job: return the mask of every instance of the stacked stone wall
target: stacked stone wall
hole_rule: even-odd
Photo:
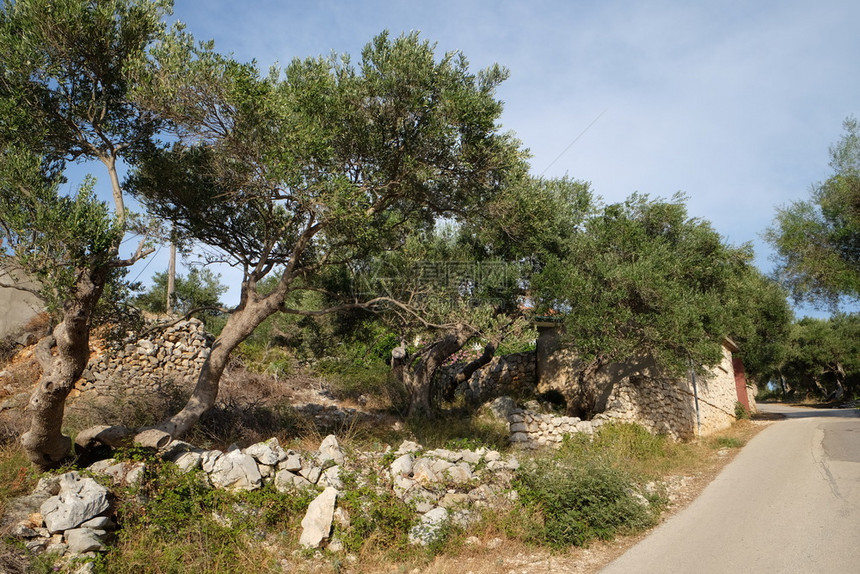
[[[204,361],[208,357],[213,337],[205,331],[202,322],[194,318],[178,323],[159,333],[107,349],[91,359],[76,387],[77,392],[98,396],[137,395],[149,395],[161,391],[166,385],[188,387],[194,384]]]
[[[676,440],[688,440],[696,434],[696,415],[693,394],[688,381],[640,376],[633,376],[616,382],[607,402],[607,410],[602,414],[606,419],[624,422],[636,422],[655,433],[668,435]]]
[[[482,403],[497,396],[508,395],[522,395],[534,391],[537,385],[536,364],[536,355],[533,351],[494,357],[487,365],[475,372],[469,380],[464,383],[462,390],[468,401],[475,403]]]
[[[593,434],[606,420],[602,416],[591,421],[584,421],[577,417],[563,416],[537,412],[527,409],[512,409],[507,416],[512,444],[527,448],[538,448],[546,446],[559,447],[565,436],[577,433]]]

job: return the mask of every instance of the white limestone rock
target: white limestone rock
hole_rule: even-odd
[[[74,528],[109,509],[108,490],[90,478],[81,477],[77,472],[70,472],[60,476],[58,495],[49,498],[41,505],[40,510],[47,528],[49,532],[54,533]]]
[[[322,472],[317,484],[326,487],[333,487],[339,490],[344,488],[343,482],[340,477],[341,470],[341,466],[332,466]]]
[[[407,453],[394,460],[390,466],[390,470],[392,478],[400,477],[409,478],[412,476],[414,460],[412,453]]]
[[[106,533],[104,531],[94,530],[87,528],[78,528],[66,530],[64,534],[66,543],[68,546],[68,552],[72,554],[82,554],[88,552],[99,552],[108,549],[100,537]]]
[[[426,458],[419,458],[414,462],[412,471],[413,475],[412,478],[417,482],[421,484],[427,484],[437,482],[439,482],[439,478],[433,470],[433,461]]]
[[[211,473],[208,474],[214,487],[235,490],[244,490],[249,491],[259,489],[262,485],[262,478],[255,460],[250,456],[238,450],[232,450],[218,458]]]
[[[328,435],[322,442],[318,450],[319,454],[318,459],[318,464],[325,465],[328,461],[332,461],[337,465],[343,465],[345,459],[344,454],[337,441],[336,437],[333,435]]]
[[[186,452],[183,452],[174,458],[173,463],[179,468],[181,472],[186,473],[201,467],[202,455],[197,452],[190,451]]]
[[[440,507],[436,507],[422,516],[418,524],[413,527],[409,533],[409,544],[425,546],[429,545],[437,539],[441,533],[441,531],[448,519],[448,511],[444,508]]]
[[[280,492],[286,492],[297,489],[312,488],[314,485],[304,478],[285,470],[281,470],[276,473],[274,479],[274,487]]]
[[[409,453],[413,454],[421,450],[422,446],[412,441],[404,440],[401,444],[396,452],[396,454],[400,455]]]
[[[309,506],[305,516],[301,523],[303,529],[299,542],[302,547],[308,549],[319,548],[329,536],[331,530],[338,490],[332,487],[327,487]]]
[[[451,481],[457,484],[464,484],[470,482],[473,477],[471,468],[468,463],[462,462],[447,469],[445,473]]]
[[[302,467],[302,460],[300,455],[297,451],[290,450],[285,451],[286,455],[282,460],[280,460],[277,466],[278,470],[284,470],[292,472],[298,472]]]
[[[278,464],[280,456],[278,449],[282,450],[276,438],[273,438],[268,441],[257,443],[246,448],[244,452],[248,455],[252,456],[260,465],[274,466]]]

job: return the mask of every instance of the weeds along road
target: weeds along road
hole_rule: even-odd
[[[758,405],[761,411],[783,413],[788,418],[773,424],[753,438],[691,505],[659,526],[646,538],[602,570],[601,574],[636,574],[815,573],[860,573],[860,420],[857,409],[806,409],[775,405]]]

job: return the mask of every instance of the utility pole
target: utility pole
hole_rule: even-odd
[[[174,306],[175,281],[176,265],[176,244],[171,240],[170,249],[170,255],[167,276],[166,303],[166,312],[169,316],[173,314]]]

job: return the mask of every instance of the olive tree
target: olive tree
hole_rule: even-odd
[[[502,344],[534,338],[536,334],[531,325],[532,310],[527,301],[530,276],[552,256],[562,256],[570,237],[592,208],[592,197],[588,184],[567,178],[553,179],[523,177],[510,183],[485,208],[484,212],[455,227],[444,226],[434,234],[414,236],[397,255],[375,259],[375,263],[382,276],[376,283],[376,292],[388,295],[392,300],[407,302],[406,306],[389,305],[379,311],[380,315],[401,337],[402,344],[394,350],[392,362],[395,374],[410,394],[409,415],[432,415],[436,406],[434,398],[454,399],[454,389],[491,361]],[[472,360],[458,362],[457,371],[444,385],[433,387],[434,375],[456,355],[465,355]],[[478,346],[482,352],[462,353],[466,345]],[[421,344],[406,344],[417,339]]]
[[[33,273],[43,286],[40,295],[53,299],[55,323],[51,336],[40,343],[43,373],[30,401],[31,425],[21,440],[31,461],[45,467],[55,465],[69,453],[70,439],[61,433],[65,399],[88,362],[91,315],[110,277],[120,268],[128,266],[145,254],[144,243],[131,258],[121,259],[118,251],[128,222],[117,162],[150,146],[159,124],[157,117],[135,105],[129,97],[130,86],[140,80],[147,48],[163,32],[162,18],[170,7],[168,2],[141,0],[4,0],[0,14],[0,137],[3,178],[0,220],[7,244],[2,254],[4,263],[23,273]],[[95,161],[101,163],[108,176],[113,204],[112,212],[93,197],[91,182],[71,198],[59,193],[58,179],[67,161]],[[53,257],[48,266],[44,255]]]
[[[737,274],[744,272],[751,255],[748,247],[738,248],[726,245],[707,222],[688,216],[683,196],[675,196],[671,201],[653,200],[646,196],[634,195],[625,202],[609,205],[586,219],[580,231],[571,235],[564,253],[551,259],[532,281],[532,292],[538,311],[562,317],[566,341],[583,361],[574,393],[569,399],[569,409],[579,416],[593,416],[597,399],[596,372],[609,363],[649,355],[666,371],[681,373],[693,366],[697,368],[718,363],[721,358],[721,342],[731,331],[731,317],[725,301]]]
[[[842,296],[855,301],[860,300],[860,125],[855,118],[847,118],[844,123],[845,132],[839,142],[830,148],[832,175],[822,183],[813,186],[808,200],[794,202],[778,209],[773,226],[766,231],[765,238],[776,248],[777,276],[791,291],[795,299],[825,304],[836,309]]]
[[[384,251],[399,250],[405,236],[417,229],[430,228],[437,217],[468,218],[497,195],[511,174],[524,171],[517,140],[502,132],[497,123],[502,107],[493,93],[507,73],[498,65],[474,74],[460,53],[435,54],[434,46],[414,34],[393,38],[383,32],[366,46],[357,65],[347,57],[324,57],[293,60],[284,70],[262,75],[253,67],[216,54],[209,45],[193,46],[193,39],[179,33],[156,53],[161,72],[138,97],[173,122],[177,143],[171,151],[151,155],[132,177],[135,191],[151,210],[174,223],[178,231],[212,248],[218,257],[243,271],[240,300],[213,346],[186,407],[157,428],[173,436],[183,435],[216,400],[220,378],[232,351],[268,317],[279,312],[313,316],[349,308],[373,306],[384,298],[342,300],[322,309],[293,305],[301,292],[325,292],[324,277],[327,271]],[[261,290],[261,282],[271,275],[278,278],[273,288]]]

